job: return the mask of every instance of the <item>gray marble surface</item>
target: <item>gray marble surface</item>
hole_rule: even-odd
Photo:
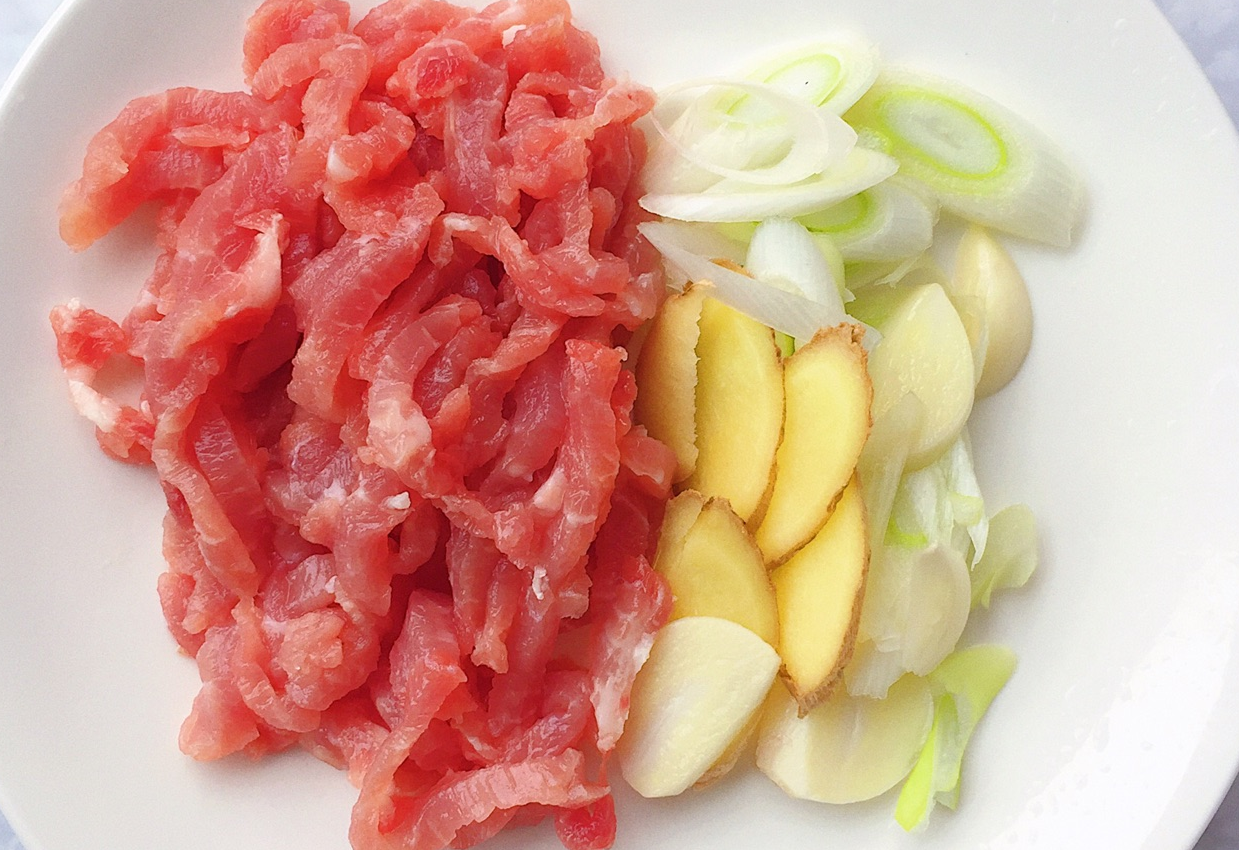
[[[1154,0],[1193,52],[1232,118],[1239,126],[1239,0]],[[40,28],[58,5],[58,0],[0,0],[0,79],[6,78]],[[1213,820],[1196,846],[1196,850],[1239,850],[1239,781],[1235,782]],[[0,850],[24,850],[23,846],[0,811]]]

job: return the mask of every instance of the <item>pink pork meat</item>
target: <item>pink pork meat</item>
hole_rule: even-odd
[[[199,760],[301,747],[346,772],[360,792],[348,833],[356,849],[469,847],[507,827],[551,819],[562,842],[574,850],[610,846],[616,830],[605,765],[624,724],[632,680],[669,610],[669,595],[649,563],[674,464],[668,450],[630,422],[635,387],[622,345],[657,306],[662,286],[653,257],[637,236],[636,182],[646,151],[633,122],[653,105],[648,90],[603,74],[596,40],[573,25],[564,0],[502,0],[477,12],[437,0],[388,0],[354,24],[340,0],[266,0],[247,24],[243,66],[250,92],[223,93],[183,88],[134,100],[89,143],[81,175],[61,202],[61,234],[74,250],[83,250],[146,202],[158,203],[158,261],[130,315],[118,323],[74,302],[53,309],[52,324],[75,404],[114,458],[153,465],[167,498],[160,597],[171,635],[198,663],[203,685],[181,730],[180,748]],[[98,375],[115,359],[141,368],[145,389],[136,405],[109,397]]]

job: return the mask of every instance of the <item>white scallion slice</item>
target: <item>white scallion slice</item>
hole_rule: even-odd
[[[882,696],[893,678],[882,684],[872,670],[864,670],[862,665],[874,665],[897,677],[906,671],[923,675],[934,669],[954,648],[966,624],[971,605],[971,587],[967,565],[961,555],[949,546],[933,545],[916,549],[889,544],[875,552],[872,559],[857,635],[858,651],[845,673],[849,693]],[[860,690],[856,683],[866,680],[878,691]],[[859,649],[866,642],[872,642],[872,652],[860,653]]]
[[[817,243],[804,227],[791,219],[771,218],[759,224],[753,233],[744,264],[745,269],[756,278],[784,289],[792,289],[815,301],[831,305],[842,316],[844,309],[838,283],[826,257]]]
[[[693,102],[667,127],[656,112],[644,118],[663,138],[653,146],[642,176],[648,192],[687,193],[703,191],[722,179],[719,169],[735,173],[750,168],[757,162],[768,164],[788,153],[791,143],[787,128],[783,123],[769,122],[764,125],[747,125],[722,119],[709,102]]]
[[[834,113],[818,108],[775,87],[743,80],[706,79],[684,82],[663,91],[650,119],[664,141],[685,161],[715,176],[755,185],[774,186],[800,182],[842,160],[856,143],[856,132]],[[760,102],[772,115],[757,121],[742,120],[719,108],[720,100],[738,93]],[[660,170],[647,174],[647,185],[656,186],[666,181]],[[704,88],[686,108],[679,106],[684,95]],[[681,109],[673,123],[667,119]]]
[[[1023,587],[1035,570],[1038,562],[1038,540],[1035,515],[1026,505],[1018,504],[1005,508],[994,515],[989,521],[988,542],[984,553],[972,569],[972,605],[988,608],[992,593],[999,589]]]
[[[672,230],[663,230],[663,238],[673,240],[682,250],[690,252],[700,258],[707,258],[712,264],[725,263],[743,267],[746,258],[748,238],[736,239],[718,229],[700,225],[678,225]],[[664,265],[667,285],[677,292],[682,291],[692,279],[682,265],[674,262]],[[664,223],[641,224],[642,228],[651,226],[657,234]]]
[[[697,283],[709,282],[713,287],[713,295],[734,308],[776,330],[798,339],[809,340],[821,328],[832,326],[848,320],[841,307],[831,304],[824,304],[739,273],[713,261],[710,245],[724,238],[704,228],[673,222],[646,222],[639,226],[640,232],[670,263],[679,268],[688,279]]]
[[[964,218],[1025,238],[1060,246],[1069,245],[1084,208],[1084,189],[1079,177],[1056,146],[1044,133],[1005,107],[959,83],[906,68],[887,68],[845,117],[859,132],[862,144],[887,153],[899,161],[901,175],[923,182],[945,208]]]
[[[896,820],[908,831],[924,825],[936,802],[954,808],[958,802],[961,767],[965,749],[977,725],[1013,673],[1016,662],[1014,653],[1006,647],[995,645],[976,645],[953,653],[927,678],[934,693],[934,721],[925,747],[903,786],[896,805]]]
[[[713,228],[727,239],[746,244],[750,241],[757,226],[758,222],[726,222],[722,223],[717,223]]]
[[[653,214],[682,221],[719,222],[750,222],[778,216],[793,217],[815,212],[876,185],[896,172],[898,166],[893,159],[875,151],[853,148],[842,161],[806,180],[789,185],[774,187],[724,179],[702,192],[684,193],[650,193],[640,199],[640,205]]]
[[[883,699],[887,696],[889,689],[905,672],[902,655],[897,648],[885,650],[879,649],[875,639],[858,639],[855,644],[852,657],[843,674],[847,693],[853,696]]]
[[[847,305],[848,312],[857,319],[875,327],[881,327],[887,323],[893,314],[913,290],[906,287],[879,284],[864,286],[855,291],[853,299]],[[844,279],[850,282],[851,278],[848,276]]]
[[[870,534],[870,551],[875,552],[882,546],[906,460],[925,415],[925,405],[913,393],[906,393],[882,415],[875,418],[857,466],[865,502]]]
[[[947,452],[943,459],[947,465],[946,478],[950,493],[949,498],[956,528],[956,547],[962,549],[970,545],[969,565],[974,567],[986,551],[990,522],[975,471],[972,455],[970,436],[966,425],[958,440]],[[965,538],[960,539],[961,531]]]
[[[952,548],[962,557],[975,564],[985,552],[989,523],[973,464],[969,439],[966,428],[936,461],[921,469],[906,473],[900,483],[892,507],[889,531],[895,541],[905,541],[906,545],[919,546],[936,544]]]
[[[746,76],[839,114],[851,107],[873,83],[878,76],[880,56],[876,45],[859,36],[851,33],[843,33],[790,49],[781,49],[779,53],[759,63]],[[732,114],[761,116],[765,108],[760,102],[745,97],[732,108]]]
[[[847,264],[845,271],[845,283],[853,292],[878,286],[893,286],[900,283],[910,274],[928,263],[934,262],[927,252],[923,254],[897,261],[861,261]]]
[[[812,232],[830,235],[845,262],[900,260],[918,255],[927,250],[933,241],[933,231],[938,215],[936,202],[932,203],[897,175],[852,197],[818,212],[797,219]]]
[[[845,274],[845,262],[834,240],[830,235],[823,233],[810,233],[811,237],[818,247],[820,252],[825,258],[845,304],[854,297],[844,284]]]

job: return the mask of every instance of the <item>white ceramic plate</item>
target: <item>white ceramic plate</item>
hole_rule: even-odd
[[[1092,196],[1089,219],[1077,247],[1068,253],[1015,245],[1033,295],[1037,325],[1033,353],[1015,384],[976,411],[975,434],[983,480],[994,507],[1019,499],[1033,505],[1044,527],[1044,567],[1026,591],[1002,598],[974,633],[1012,644],[1022,663],[969,750],[961,810],[936,816],[928,831],[910,839],[891,821],[892,799],[839,809],[791,801],[752,771],[684,799],[651,803],[621,795],[619,848],[681,847],[1082,848],[1177,850],[1191,846],[1234,774],[1239,755],[1239,660],[1234,653],[1239,601],[1239,277],[1239,143],[1206,81],[1150,3],[1134,0],[835,0],[578,0],[579,19],[599,36],[610,64],[652,84],[723,72],[751,51],[814,31],[855,28],[878,40],[887,55],[960,77],[1028,115],[1062,141],[1082,168]],[[303,755],[201,766],[178,754],[175,733],[196,689],[196,672],[165,633],[156,598],[162,499],[152,474],[106,460],[69,404],[53,352],[47,311],[70,296],[119,315],[136,293],[150,256],[125,229],[82,256],[71,255],[56,238],[55,206],[62,186],[76,174],[85,142],[129,97],[175,85],[238,87],[241,25],[255,0],[78,0],[60,13],[12,84],[0,113],[0,325],[9,360],[0,377],[0,802],[30,850],[344,849],[352,790],[341,775]],[[495,846],[556,846],[548,829],[507,834]]]

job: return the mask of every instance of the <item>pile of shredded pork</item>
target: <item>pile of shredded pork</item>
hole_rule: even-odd
[[[669,596],[648,563],[675,459],[630,420],[635,387],[622,344],[656,308],[663,288],[655,257],[638,236],[637,182],[645,145],[633,122],[653,105],[650,91],[603,75],[596,40],[573,25],[564,0],[503,0],[479,12],[436,0],[389,0],[354,24],[342,0],[267,0],[250,19],[243,46],[248,93],[181,88],[135,99],[89,143],[81,176],[62,200],[61,233],[70,247],[83,250],[147,202],[157,202],[159,260],[131,312],[118,323],[75,302],[54,309],[52,321],[75,404],[94,424],[103,450],[128,462],[153,465],[167,498],[160,597],[171,634],[199,666],[203,685],[181,730],[180,747],[198,760],[300,747],[345,770],[360,790],[349,835],[356,849],[469,847],[506,827],[550,818],[569,849],[608,847],[616,831],[605,760],[623,728],[631,682],[669,608]],[[118,362],[140,367],[144,391],[136,404],[110,394],[101,375]]]

